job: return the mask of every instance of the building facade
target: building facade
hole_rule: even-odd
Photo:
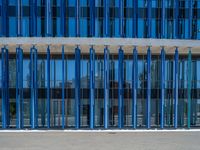
[[[136,129],[143,128],[191,128],[200,127],[200,14],[200,0],[0,0],[0,44],[1,48],[0,67],[0,125],[3,129],[8,128],[22,129],[27,128],[46,128],[73,129],[88,128],[93,129],[132,128]]]

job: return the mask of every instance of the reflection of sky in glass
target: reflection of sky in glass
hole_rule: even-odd
[[[29,63],[30,65],[30,60],[25,59],[24,61],[23,59],[23,85],[24,87],[28,87],[28,80],[30,80],[30,70]]]
[[[81,60],[81,79],[82,77],[86,77],[89,76],[89,71],[88,70],[89,70],[89,63],[88,60]],[[88,72],[88,73],[87,73]]]
[[[60,86],[62,82],[62,60],[55,59],[51,59],[50,73],[51,81],[51,86]],[[165,82],[166,80],[165,87],[168,88],[174,88],[174,59],[170,60],[166,60],[165,65]],[[187,88],[188,67],[188,63],[187,58],[183,60],[179,60],[179,88]],[[74,85],[75,75],[75,60],[71,59],[66,59],[65,62],[65,81]],[[47,66],[46,59],[38,59],[38,84],[44,86],[41,80],[44,78],[45,82],[45,85],[47,85]],[[200,68],[200,61],[193,60],[192,65],[192,79],[193,81],[192,88],[200,88],[200,72],[198,68]],[[95,74],[97,85],[103,84],[104,66],[104,60],[95,60]],[[30,81],[30,61],[27,57],[23,62],[23,84],[24,88],[27,88]],[[119,64],[117,59],[113,60],[110,60],[110,80],[118,82],[118,66]],[[145,65],[146,60],[138,60],[138,88],[141,88],[141,85],[145,79],[145,73],[144,75]],[[126,83],[132,84],[132,60],[125,59],[124,63],[126,70],[124,70],[126,75],[124,79]],[[9,67],[10,85],[15,87],[16,69],[15,71],[16,63],[15,65],[16,60],[12,58],[9,62]],[[81,61],[81,79],[86,79],[87,76],[89,80],[90,71],[89,68],[89,60],[83,59]],[[159,82],[159,68],[157,72],[156,69],[160,63],[156,61],[152,61],[152,78],[154,78],[152,82]],[[0,61],[0,80],[2,79],[1,60]],[[158,87],[160,83],[156,83],[154,88]],[[158,72],[156,80],[154,74]],[[44,61],[44,66],[41,65]],[[0,84],[1,86],[1,81]]]
[[[71,80],[70,81],[74,80],[75,76],[75,61],[73,60],[67,60],[67,80]]]
[[[132,61],[130,60],[125,60],[125,66],[126,64],[125,70],[126,68],[125,72],[127,73],[125,73],[126,77],[125,76],[126,81],[131,81],[132,79]]]
[[[102,76],[103,78],[104,72],[103,74],[104,66],[104,61],[102,60],[96,60],[95,63],[95,76],[98,77]]]
[[[56,60],[55,65],[56,65],[55,68],[56,80],[60,80],[61,82],[62,78],[62,60]]]
[[[179,81],[179,87],[183,88],[187,88],[187,77],[188,69],[187,68],[188,64],[187,60],[182,60],[180,61],[179,62],[179,79],[180,83]]]

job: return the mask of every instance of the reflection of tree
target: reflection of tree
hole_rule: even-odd
[[[9,62],[9,81],[10,79],[9,86],[11,87],[15,87],[16,85],[16,63],[15,59],[11,60]]]
[[[145,79],[145,75],[147,74],[147,70],[145,70],[144,66],[143,68],[143,72],[142,72],[138,75],[139,81],[138,83],[140,83],[139,87],[144,88],[147,86],[147,83]]]
[[[38,61],[37,66],[37,77],[38,87],[45,87],[45,60],[40,60],[42,61]],[[31,77],[30,73],[28,74],[27,74],[26,78],[28,86],[28,87],[32,86],[30,85]],[[31,64],[30,62],[29,65],[29,71],[31,66]],[[34,68],[34,65],[33,66]]]
[[[12,119],[16,114],[16,103],[12,103],[14,102],[10,103],[10,113]]]
[[[158,84],[157,84],[160,77],[159,76],[159,63],[157,62],[153,62],[151,65],[151,86],[155,88],[155,87],[158,88],[158,89],[160,88],[155,86],[158,86]],[[139,81],[138,83],[140,83],[139,87],[142,88],[147,88],[147,67],[146,69],[144,65],[143,70],[143,72],[142,72],[138,75]]]
[[[45,61],[43,60],[42,59],[41,63],[38,64],[37,72],[38,86],[39,87],[45,87]]]
[[[160,72],[160,66],[158,61],[152,61],[151,66],[151,90],[152,88],[154,92],[151,92],[151,97],[152,95],[153,99],[151,99],[151,103],[152,111],[151,113],[156,116],[155,117],[154,120],[155,120],[155,124],[158,124],[159,116],[159,109],[158,111],[159,106],[159,102],[160,101],[154,100],[159,98],[159,94],[160,86],[159,88]],[[139,93],[142,98],[142,99],[146,99],[147,79],[147,64],[144,64],[143,68],[140,68],[140,70],[142,70],[138,76],[139,80],[138,85],[139,83],[139,89],[140,93]],[[144,115],[146,111],[146,105],[145,107],[146,102],[145,100],[141,102],[141,106],[138,111],[142,114]],[[143,125],[145,122],[145,117],[143,117],[142,119],[143,121]]]

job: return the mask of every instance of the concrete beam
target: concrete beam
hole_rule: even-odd
[[[30,51],[30,47],[32,47],[32,45],[36,45],[37,49],[38,49],[38,53],[46,53],[46,49],[47,45],[50,45],[52,54],[57,53],[61,53],[62,48],[61,47],[63,44],[65,47],[65,53],[74,53],[74,48],[75,50],[76,45],[79,45],[82,53],[89,53],[89,49],[91,45],[93,45],[97,54],[99,53],[103,54],[105,44],[106,45],[110,46],[109,47],[110,52],[116,54],[118,53],[119,46],[123,46],[124,52],[124,53],[128,53],[132,54],[133,47],[137,45],[138,53],[141,54],[146,54],[147,48],[149,46],[151,46],[152,52],[152,54],[157,55],[161,54],[160,53],[161,47],[164,46],[167,55],[172,54],[174,54],[175,47],[179,47],[179,53],[182,54],[187,54],[188,52],[188,48],[191,47],[192,49],[192,54],[200,54],[200,44],[199,40],[193,40],[161,39],[150,39],[128,38],[63,38],[55,37],[57,38],[39,37],[35,37],[31,38],[21,37],[23,38],[17,37],[18,38],[12,37],[14,38],[0,38],[0,46],[2,47],[5,45],[7,45],[9,52],[14,53],[17,45],[21,45],[25,53],[31,52]]]

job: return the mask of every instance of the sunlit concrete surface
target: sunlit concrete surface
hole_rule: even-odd
[[[105,46],[108,46],[110,53],[114,54],[118,54],[118,50],[121,45],[123,50],[125,54],[131,54],[132,56],[133,50],[133,49],[136,45],[138,53],[139,54],[146,55],[148,47],[150,46],[151,48],[151,53],[154,55],[160,55],[161,46],[162,48],[163,46],[167,55],[173,55],[176,47],[178,47],[179,54],[186,55],[188,54],[188,50],[190,47],[193,56],[194,55],[199,55],[200,53],[199,48],[200,50],[200,44],[199,40],[189,40],[167,39],[156,39],[134,38],[64,38],[58,37],[54,38],[28,37],[12,37],[14,38],[8,37],[10,38],[0,38],[0,47],[4,47],[5,46],[9,49],[9,53],[16,53],[16,47],[20,46],[23,50],[24,54],[28,54],[30,53],[30,49],[34,44],[40,54],[46,54],[48,44],[50,47],[51,54],[61,54],[62,48],[63,45],[65,48],[65,53],[70,54],[74,54],[74,51],[78,44],[79,48],[80,47],[82,55],[84,53],[88,54],[89,50],[92,44],[97,54],[103,54]]]
[[[196,130],[190,131],[191,130],[166,131],[168,130],[160,131],[153,131],[151,130],[146,132],[141,130],[137,131],[109,131],[95,131],[97,132],[82,131],[78,132],[74,131],[20,131],[13,131],[9,132],[1,130],[0,133],[0,150],[130,150],[191,150],[200,150],[200,131]]]

